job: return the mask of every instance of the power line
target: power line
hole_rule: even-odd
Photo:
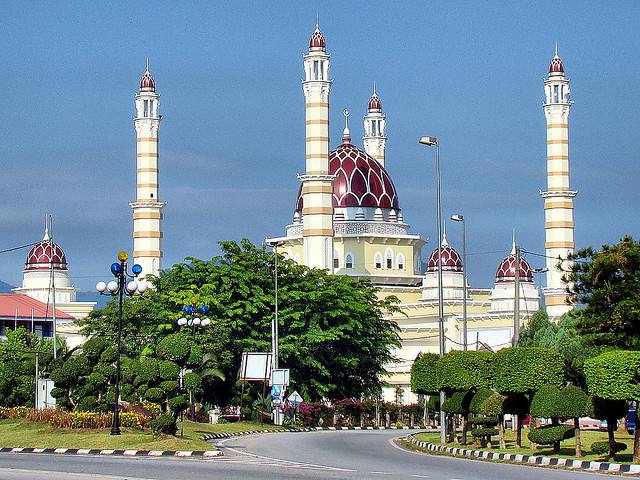
[[[0,254],[14,251],[25,248],[30,247],[40,242],[34,242],[32,243],[31,243],[19,246],[8,248],[1,250],[0,249]]]

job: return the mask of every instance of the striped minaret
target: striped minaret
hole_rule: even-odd
[[[568,254],[573,252],[575,247],[574,238],[573,200],[577,192],[570,189],[568,138],[568,119],[572,103],[570,99],[569,82],[565,77],[564,66],[556,51],[549,68],[549,77],[544,81],[546,98],[544,109],[547,125],[547,191],[540,193],[544,199],[546,244],[545,242],[547,274],[544,292],[546,309],[550,317],[557,318],[574,307],[567,303],[566,287],[561,277],[570,270],[571,262],[565,261],[558,267],[559,259],[566,259]]]
[[[329,79],[330,58],[326,51],[325,40],[317,25],[309,41],[309,51],[304,57],[305,79],[302,83],[305,98],[306,138],[306,172],[298,178],[302,181],[304,263],[311,268],[327,269],[332,273],[333,245],[333,221],[332,188],[333,177],[329,170],[329,96],[332,83]]]
[[[382,105],[379,97],[376,92],[375,84],[374,82],[373,92],[368,104],[368,111],[364,118],[364,129],[365,133],[363,137],[364,148],[367,153],[375,159],[383,166],[385,166],[385,150],[387,138],[385,134],[386,126],[386,117],[382,110]]]
[[[140,83],[140,89],[135,98],[136,114],[134,121],[137,144],[136,179],[136,201],[128,203],[133,211],[133,224],[134,262],[142,266],[142,276],[151,274],[159,276],[162,265],[162,210],[165,204],[159,200],[158,163],[158,134],[161,117],[158,112],[159,104],[159,96],[155,90],[155,82],[149,70],[148,61],[147,66]]]

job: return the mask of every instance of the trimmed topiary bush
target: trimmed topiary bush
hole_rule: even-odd
[[[528,437],[531,442],[542,445],[553,445],[563,440],[573,438],[574,434],[574,428],[570,425],[548,425],[534,429],[529,432]]]
[[[542,418],[559,418],[558,412],[562,409],[562,398],[560,389],[553,385],[544,385],[534,394],[530,408],[530,413],[533,417]]]
[[[165,394],[162,389],[155,387],[146,390],[144,394],[144,399],[149,402],[154,403],[162,403],[165,397]]]
[[[469,413],[469,406],[472,396],[473,396],[471,392],[461,391],[456,391],[451,394],[445,401],[443,405],[443,411],[444,411],[450,414],[461,414],[463,415]]]
[[[498,421],[497,417],[479,416],[478,417],[474,417],[468,420],[471,425],[483,425],[490,426],[497,425]]]
[[[162,391],[167,395],[171,394],[175,392],[179,389],[179,385],[177,381],[173,380],[167,380],[162,382],[161,382],[159,386]]]
[[[471,432],[472,436],[477,437],[475,438],[482,437],[490,437],[498,434],[498,430],[496,428],[490,427],[483,427],[485,428],[481,428],[473,429]]]
[[[449,352],[436,363],[436,371],[439,389],[450,391],[466,391],[479,388],[489,388],[493,386],[493,379],[494,375],[493,364],[494,353],[481,351],[468,351],[454,350]]]
[[[184,395],[180,395],[170,399],[168,402],[169,409],[173,412],[174,416],[177,417],[179,413],[183,411],[189,407],[190,403],[188,397]]]
[[[180,373],[180,366],[176,363],[172,361],[168,360],[164,360],[159,363],[159,369],[158,367],[160,377],[164,380],[174,380],[178,378]]]
[[[187,360],[191,350],[191,342],[189,337],[180,333],[176,333],[167,336],[159,342],[156,348],[156,353],[160,358],[181,364]]]
[[[591,447],[591,451],[595,453],[609,455],[612,448],[614,455],[619,452],[626,450],[628,448],[626,444],[620,442],[616,442],[611,446],[608,441],[600,441],[592,443]]]
[[[469,407],[469,411],[477,414],[481,413],[482,406],[485,400],[489,398],[494,393],[491,389],[483,388],[485,389],[480,389],[475,392],[470,402]]]
[[[418,356],[411,367],[411,388],[413,392],[426,395],[435,395],[439,393],[436,367],[439,357],[437,354],[431,353],[423,353]]]
[[[152,431],[157,434],[175,435],[177,430],[176,419],[172,415],[168,414],[162,414],[151,421],[149,425]]]
[[[495,355],[495,387],[497,391],[504,394],[509,393],[529,393],[537,390],[546,384],[553,385],[560,389],[563,381],[564,360],[561,354],[554,350],[540,347],[512,347],[499,350]]]

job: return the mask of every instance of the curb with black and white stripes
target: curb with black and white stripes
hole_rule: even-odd
[[[56,448],[6,448],[0,448],[0,453],[21,453],[44,454],[89,455],[112,456],[139,456],[162,457],[213,457],[222,456],[223,452],[219,450],[201,451],[181,451],[159,450],[130,450],[86,449]]]
[[[204,440],[221,439],[254,434],[271,433],[294,432],[330,431],[357,430],[415,430],[430,431],[419,427],[397,427],[393,426],[389,427],[364,427],[353,426],[349,427],[313,427],[293,428],[273,429],[255,430],[243,432],[239,432],[220,434],[205,434],[201,437]]]
[[[463,456],[488,460],[499,461],[504,461],[543,466],[561,467],[573,469],[578,469],[593,472],[597,471],[602,472],[621,473],[640,474],[640,465],[636,464],[624,464],[604,462],[574,460],[570,459],[518,454],[513,454],[497,453],[481,450],[477,450],[443,446],[417,440],[413,437],[413,433],[406,436],[406,440],[412,444],[430,451],[446,453],[457,456]]]

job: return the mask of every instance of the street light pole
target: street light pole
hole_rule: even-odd
[[[267,243],[273,248],[274,258],[274,286],[275,292],[274,296],[275,308],[275,314],[272,323],[272,370],[279,369],[279,333],[278,329],[279,323],[278,279],[278,257],[277,248],[284,245],[284,241],[272,241]],[[274,408],[273,412],[274,420],[274,424],[278,425],[282,425],[281,410],[278,408]]]
[[[451,220],[462,223],[463,232],[462,241],[463,265],[463,342],[465,352],[468,348],[468,334],[467,311],[467,269],[466,246],[466,223],[463,215],[456,214],[451,216]]]
[[[445,344],[444,321],[442,266],[442,232],[441,209],[441,186],[440,163],[440,145],[437,137],[425,136],[421,136],[418,143],[428,146],[435,146],[436,150],[435,161],[436,159],[436,208],[438,245],[437,249],[438,257],[438,305],[439,327],[439,356],[443,357],[445,353]],[[445,394],[442,389],[440,392],[440,440],[443,445],[446,441],[446,436],[445,413],[442,408],[445,400]]]
[[[127,252],[122,251],[117,254],[118,262],[111,264],[111,272],[117,280],[106,283],[101,281],[96,284],[97,291],[103,295],[107,289],[111,296],[118,296],[117,343],[115,393],[114,405],[111,435],[120,435],[120,411],[119,407],[120,389],[121,365],[122,320],[123,314],[123,300],[125,294],[131,296],[137,293],[143,294],[148,288],[146,282],[143,280],[139,282],[134,279],[128,282],[126,281],[131,277],[138,277],[142,271],[141,265],[136,264],[132,266],[133,276],[127,272],[127,262],[128,256]]]

